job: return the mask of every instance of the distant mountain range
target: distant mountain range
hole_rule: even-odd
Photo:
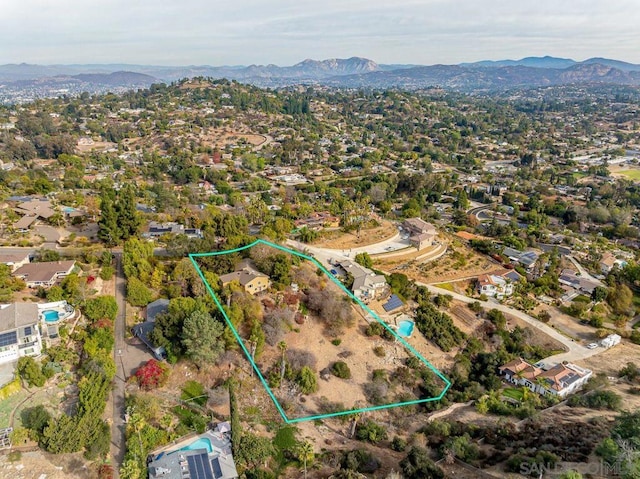
[[[260,86],[279,87],[297,84],[319,84],[339,87],[410,88],[440,87],[460,91],[490,91],[551,85],[602,83],[609,84],[640,85],[640,65],[604,58],[593,58],[580,62],[569,59],[545,56],[541,57],[529,57],[517,60],[484,61],[454,65],[419,66],[415,65],[382,65],[365,58],[332,59],[320,61],[308,59],[291,66],[263,65],[237,66],[156,66],[119,64],[99,65],[40,65],[20,64],[0,65],[0,88],[16,89],[50,85],[71,84],[77,88],[86,86],[89,92],[94,85],[99,91],[106,88],[145,87],[155,82],[171,82],[182,78],[199,76],[231,79]]]

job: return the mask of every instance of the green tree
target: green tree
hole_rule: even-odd
[[[18,375],[30,386],[41,387],[46,383],[46,378],[40,366],[32,357],[27,356],[19,358],[17,365],[17,369]]]
[[[373,266],[373,261],[372,259],[367,252],[362,252],[364,253],[360,253],[356,254],[355,258],[355,262],[367,268],[372,268]]]
[[[400,465],[406,479],[444,479],[444,473],[429,457],[428,453],[424,448],[414,446],[409,452],[406,458],[401,461]]]
[[[136,277],[130,277],[127,281],[127,301],[133,306],[143,307],[150,303],[153,299],[153,294],[151,290],[145,286],[145,284]]]
[[[221,322],[213,319],[209,313],[197,310],[192,313],[185,319],[182,334],[182,343],[186,356],[197,364],[203,363],[212,364],[224,350],[224,341],[223,339],[224,327]]]
[[[84,307],[84,313],[86,317],[92,321],[96,321],[102,319],[109,319],[113,321],[116,319],[118,308],[115,298],[112,296],[98,296],[98,297],[87,300]]]
[[[255,468],[265,464],[274,453],[273,446],[270,439],[246,432],[241,437],[239,446],[237,452],[237,461],[241,464]]]
[[[115,208],[115,194],[113,190],[104,189],[100,198],[100,219],[98,223],[98,237],[109,246],[114,246],[118,244],[121,236],[118,224],[118,215]]]
[[[618,284],[616,287],[610,288],[607,297],[607,301],[616,314],[628,315],[633,301],[633,294],[629,287],[624,284]]]
[[[603,301],[607,298],[608,292],[607,288],[602,286],[598,286],[592,291],[591,298],[594,302],[599,302]]]
[[[386,429],[378,424],[371,420],[367,420],[357,425],[356,432],[356,437],[358,440],[371,442],[372,443],[377,443],[387,438],[387,434]]]
[[[295,450],[296,455],[299,461],[303,462],[304,471],[304,475],[305,479],[307,478],[307,463],[313,461],[315,456],[313,446],[310,442],[306,441],[302,441],[297,444]]]
[[[51,416],[42,404],[33,407],[27,408],[22,411],[21,416],[22,423],[24,427],[30,430],[35,434],[35,438],[39,439],[45,428],[51,419]]]
[[[117,214],[118,225],[121,239],[126,241],[128,239],[137,235],[141,222],[141,221],[136,209],[135,191],[131,184],[127,184],[119,191],[115,207]]]

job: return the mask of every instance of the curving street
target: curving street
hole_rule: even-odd
[[[429,284],[416,282],[416,284],[427,287],[434,294],[440,294],[449,295],[462,302],[471,303],[478,301],[486,309],[495,309],[523,320],[534,329],[547,335],[561,343],[567,351],[547,358],[542,361],[546,364],[554,364],[564,361],[573,362],[585,359],[604,351],[604,348],[588,349],[572,339],[564,335],[556,329],[521,311],[493,300],[482,301]],[[365,251],[371,253],[394,239],[372,245],[347,251],[316,247],[307,245],[294,240],[287,240],[287,245],[295,248],[300,251],[313,255],[317,260],[330,269],[331,265],[328,260],[354,259],[356,253]],[[389,274],[386,270],[381,272]]]

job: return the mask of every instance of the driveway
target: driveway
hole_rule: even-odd
[[[599,280],[591,275],[573,256],[569,255],[565,256],[577,269],[581,276],[592,281],[597,283],[601,286],[604,284]]]
[[[51,244],[56,245],[61,237],[60,232],[55,228],[51,226],[47,225],[38,225],[33,227],[33,231],[38,235],[43,236],[45,244]]]
[[[111,429],[111,448],[112,462],[114,466],[114,478],[119,479],[118,468],[122,464],[125,452],[125,425],[124,421],[125,405],[125,384],[127,377],[122,356],[125,352],[123,350],[125,345],[124,336],[126,317],[126,305],[125,301],[126,285],[122,265],[122,254],[114,254],[116,266],[115,291],[115,296],[118,307],[118,312],[115,323],[115,339],[114,358],[116,365],[116,373],[112,395],[113,407],[113,419]]]

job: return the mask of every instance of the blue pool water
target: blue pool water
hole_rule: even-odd
[[[213,450],[210,440],[207,438],[200,438],[179,450],[188,451],[200,449],[206,449],[210,454]]]
[[[48,310],[43,312],[43,315],[46,322],[55,322],[59,320],[59,315],[58,311],[52,310]]]
[[[63,212],[67,213],[68,214],[72,213],[77,210],[74,209],[76,208],[71,207],[63,207]]]
[[[413,331],[414,327],[414,321],[403,320],[399,322],[397,331],[400,336],[403,337],[410,337]]]

